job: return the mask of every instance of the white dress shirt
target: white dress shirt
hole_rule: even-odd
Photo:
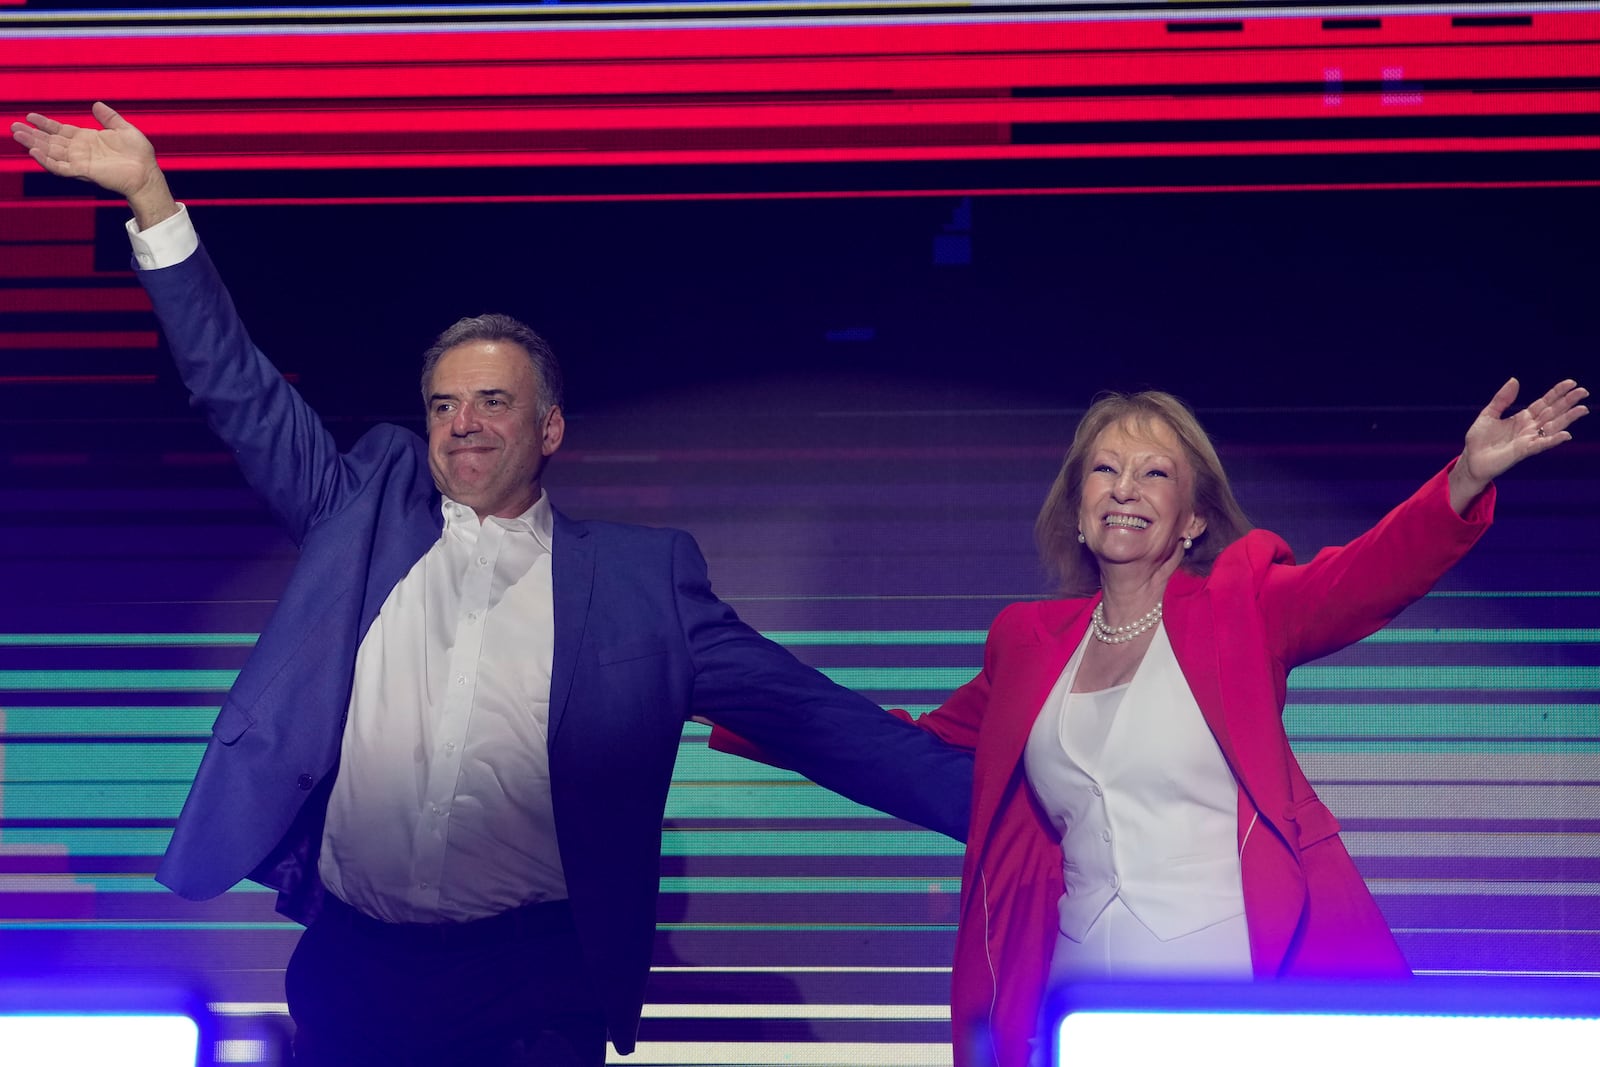
[[[339,771],[329,800],[319,871],[329,890],[367,914],[392,922],[460,921],[484,917],[525,903],[566,897],[554,826],[546,742],[554,639],[551,563],[552,514],[547,495],[517,519],[479,519],[470,509],[445,498],[443,535],[389,595],[360,646]]]
[[[470,509],[445,498],[443,535],[389,594],[358,650],[354,683],[342,742],[341,764],[330,798],[318,870],[324,882],[337,896],[369,915],[391,922],[467,921],[530,902],[565,898],[566,890],[554,829],[546,739],[554,639],[551,563],[553,516],[543,493],[528,511],[516,518],[480,521]],[[182,204],[176,215],[141,232],[131,219],[126,225],[137,264],[145,271],[175,265],[194,253],[199,239]]]

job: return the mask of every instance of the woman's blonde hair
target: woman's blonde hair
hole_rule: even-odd
[[[1194,512],[1205,520],[1206,527],[1185,557],[1182,567],[1196,574],[1207,574],[1220,552],[1253,528],[1236,499],[1210,438],[1188,407],[1179,398],[1159,390],[1134,393],[1105,393],[1097,397],[1078,424],[1072,443],[1035,523],[1035,538],[1044,566],[1065,596],[1090,596],[1101,587],[1098,565],[1087,547],[1077,541],[1079,514],[1090,453],[1102,432],[1120,424],[1137,436],[1153,437],[1158,423],[1171,428],[1193,473]]]

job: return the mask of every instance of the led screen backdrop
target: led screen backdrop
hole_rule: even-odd
[[[1471,415],[1509,373],[1537,388],[1594,366],[1599,23],[1589,7],[1050,10],[964,14],[674,7],[372,11],[95,12],[85,5],[0,5],[0,92],[9,112],[76,114],[105,97],[153,135],[259,342],[347,441],[382,419],[418,426],[414,356],[456,315],[501,308],[539,325],[568,366],[572,432],[551,474],[551,494],[569,514],[683,526],[702,542],[719,593],[803,658],[885,704],[925,710],[976,671],[985,627],[1004,603],[1045,593],[1028,531],[1078,414],[1100,388],[1155,385],[1189,397],[1215,434],[1252,519],[1284,534],[1301,557],[1358,532],[1451,456]],[[0,157],[0,589],[0,967],[196,978],[239,1042],[282,1013],[281,969],[297,933],[249,886],[202,905],[179,901],[149,879],[221,699],[280,590],[294,553],[183,400],[127,262],[119,206]],[[1600,588],[1592,431],[1506,481],[1501,521],[1463,566],[1380,636],[1295,674],[1289,720],[1302,756],[1417,969],[1435,974],[1596,974]],[[948,967],[959,868],[956,845],[844,803],[786,775],[709,753],[691,726],[668,814],[660,945],[638,1063],[946,1063]]]

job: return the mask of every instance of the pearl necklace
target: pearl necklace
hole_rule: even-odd
[[[1096,605],[1091,618],[1093,636],[1098,640],[1108,644],[1119,644],[1128,642],[1152,629],[1162,618],[1162,605],[1159,601],[1153,609],[1130,624],[1112,627],[1105,622],[1103,602]]]

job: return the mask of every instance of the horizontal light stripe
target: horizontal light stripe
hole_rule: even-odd
[[[1341,836],[1348,849],[1357,856],[1480,857],[1553,858],[1584,859],[1600,857],[1600,834],[1531,832],[1525,833],[1440,832],[1399,830],[1390,832],[1344,831]]]
[[[903,856],[920,855],[959,856],[963,851],[963,844],[931,831],[915,832],[888,831],[880,832],[844,830],[811,831],[733,830],[666,830],[661,854],[673,856],[721,856],[736,855],[759,856]]]
[[[1313,782],[1331,779],[1422,784],[1439,781],[1466,781],[1488,784],[1500,781],[1533,782],[1600,782],[1600,762],[1591,754],[1568,754],[1574,746],[1562,746],[1560,750],[1539,754],[1493,752],[1481,754],[1392,754],[1381,750],[1359,754],[1301,753],[1302,765]]]
[[[0,709],[0,722],[4,723],[5,735],[12,737],[45,736],[155,737],[208,735],[219,712],[219,706],[182,707],[178,706],[129,706],[57,707],[13,706]]]
[[[953,1061],[949,1043],[869,1043],[791,1042],[741,1043],[700,1041],[679,1043],[640,1042],[632,1053],[624,1057],[608,1048],[607,1063],[627,1067],[717,1067],[737,1065],[741,1067],[766,1067],[770,1065],[801,1065],[813,1067],[947,1067]]]
[[[1393,627],[1381,630],[1365,639],[1362,644],[1388,645],[1397,644],[1586,644],[1600,643],[1600,628],[1415,628]]]
[[[785,1019],[895,1020],[918,1021],[948,1021],[950,1017],[949,1005],[793,1004],[728,1004],[646,1003],[642,1011],[645,1018],[739,1019],[760,1018]]]
[[[1600,896],[1600,883],[1590,882],[1511,882],[1479,880],[1413,879],[1391,879],[1375,878],[1366,880],[1369,887],[1376,896],[1398,895],[1462,896],[1467,895],[1531,897],[1583,897]],[[1590,931],[1566,930],[1557,932],[1585,933]]]
[[[48,921],[37,921],[0,919],[0,931],[67,932],[78,934],[89,932],[133,932],[148,931],[171,932],[194,932],[198,931],[231,933],[250,932],[299,932],[304,928],[288,918],[281,922],[208,922],[204,921],[150,922],[113,921],[85,918]]]
[[[1309,666],[1297,668],[1289,677],[1289,690],[1438,690],[1542,692],[1600,690],[1600,666],[1554,666],[1410,665],[1406,666]],[[869,690],[949,692],[970,680],[976,672],[970,667],[821,667],[822,673],[845,688]]]
[[[77,691],[92,692],[107,691],[140,692],[182,691],[213,691],[224,692],[231,688],[238,674],[237,670],[0,670],[0,691]]]
[[[924,646],[982,646],[987,632],[983,630],[793,630],[789,631],[763,631],[764,636],[780,644],[793,647],[836,646]]]
[[[940,894],[959,895],[960,878],[828,877],[663,877],[660,881],[662,892],[704,894],[717,893],[756,894],[786,893],[793,894]]]
[[[250,647],[257,643],[258,635],[253,633],[225,633],[184,632],[180,633],[75,633],[23,634],[0,633],[0,647]]]
[[[1470,817],[1479,820],[1600,819],[1600,787],[1532,784],[1506,785],[1408,785],[1396,783],[1383,786],[1327,785],[1318,787],[1318,793],[1339,818],[1354,817],[1397,819]]]
[[[1319,755],[1326,757],[1349,756],[1366,760],[1388,755],[1404,760],[1444,757],[1496,760],[1522,756],[1552,757],[1585,753],[1591,760],[1600,750],[1600,738],[1592,740],[1572,740],[1565,737],[1554,737],[1544,740],[1501,739],[1493,740],[1466,738],[1424,740],[1410,739],[1399,740],[1366,738],[1347,740],[1335,740],[1319,737],[1315,740],[1296,739],[1291,735],[1295,750],[1305,763]],[[1413,776],[1401,774],[1401,778],[1408,779]]]
[[[1388,627],[1364,639],[1367,644],[1587,644],[1600,643],[1600,628],[1534,627],[1498,628],[1456,627]],[[197,632],[139,633],[0,633],[0,647],[249,647],[258,643],[258,633]],[[763,635],[780,644],[795,647],[862,646],[905,646],[914,647],[981,646],[987,637],[985,630],[766,630]]]
[[[800,973],[877,974],[901,974],[950,973],[952,968],[948,966],[759,966],[740,965],[720,966],[696,966],[667,965],[651,967],[652,973],[716,973],[739,974]]]
[[[1357,737],[1365,735],[1482,738],[1517,736],[1600,737],[1600,717],[1595,704],[1575,703],[1508,704],[1504,703],[1389,703],[1367,704],[1299,702],[1291,699],[1284,713],[1285,726],[1291,737],[1309,734]]]

